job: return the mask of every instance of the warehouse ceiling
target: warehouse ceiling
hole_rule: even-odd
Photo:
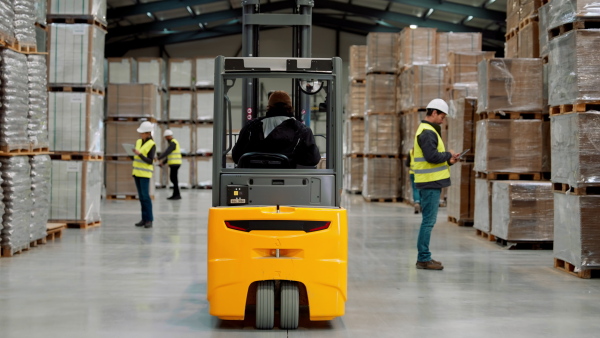
[[[312,15],[313,26],[322,27],[362,35],[372,32],[397,32],[406,26],[432,27],[444,32],[481,32],[483,37],[484,50],[502,51],[505,38],[506,0],[315,0]],[[238,34],[242,34],[242,0],[108,0],[108,34],[106,38],[106,56],[121,56],[130,50],[149,47],[159,47],[163,50],[166,45]],[[261,0],[260,13],[291,13],[297,1],[293,0]]]

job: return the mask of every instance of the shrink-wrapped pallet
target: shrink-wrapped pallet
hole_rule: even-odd
[[[514,29],[517,28],[520,20],[520,11],[521,9],[520,4],[520,0],[507,0],[507,8],[506,13],[507,17],[506,26],[506,31],[509,32]]]
[[[192,120],[192,112],[194,92],[190,91],[170,91],[169,105],[168,110],[168,120],[177,120],[188,121]]]
[[[600,149],[598,145],[600,138],[600,112],[589,112],[582,114],[574,114],[556,115],[552,116],[551,135],[552,168],[551,172],[553,182],[570,184],[569,185],[575,187],[587,184],[600,184]]]
[[[45,26],[47,21],[46,22],[47,10],[47,0],[35,0],[34,3],[34,10],[35,22],[41,24]]]
[[[94,16],[94,18],[103,23],[106,23],[107,1],[105,0],[48,0],[48,14],[51,16],[63,17],[64,16]]]
[[[49,92],[49,142],[51,151],[72,152],[84,152],[94,155],[104,155],[104,124],[103,120],[104,112],[104,97],[95,93],[75,92]]]
[[[543,85],[542,70],[542,63],[541,59],[522,58],[524,59],[509,59],[495,58],[481,61],[478,66],[478,88],[479,92],[478,97],[478,113],[483,112],[510,111],[542,111],[542,89]]]
[[[406,27],[400,32],[399,39],[400,57],[399,67],[401,68],[405,66],[412,65],[434,64],[437,63],[436,58],[437,53],[436,48],[436,28],[425,28],[421,27],[414,29]]]
[[[451,149],[458,153],[468,149],[471,151],[466,154],[467,158],[472,158],[475,151],[475,124],[479,119],[479,115],[475,113],[477,104],[476,99],[462,98],[451,102],[450,109],[447,119],[448,133],[448,140],[447,149]]]
[[[409,172],[410,168],[405,165],[406,159],[405,157],[402,161],[405,163],[401,163],[401,168],[400,170],[401,174],[400,195],[403,199],[404,202],[410,203],[414,203],[414,199],[412,185]]]
[[[128,156],[122,144],[135,144],[140,137],[139,133],[137,131],[142,121],[106,121],[106,148],[105,153],[109,156]],[[162,133],[158,126],[155,126],[155,131],[151,134],[156,143],[157,151],[160,151],[160,141],[162,137]],[[177,136],[174,137],[178,139]]]
[[[549,45],[549,72],[548,76],[549,82],[549,106],[600,100],[600,61],[596,48],[600,43],[600,29],[591,29],[589,30],[574,30],[550,40]]]
[[[184,154],[192,153],[196,146],[193,141],[192,134],[196,126],[191,124],[170,124],[169,128],[173,133],[173,137],[179,142],[180,146],[181,153]],[[204,131],[207,136],[209,132],[211,133],[209,138],[210,138],[210,148],[212,153],[212,126],[204,126],[202,130]],[[203,144],[198,146],[206,147],[207,145],[204,141]]]
[[[344,187],[346,191],[356,193],[361,193],[363,185],[363,179],[364,157],[355,157],[349,156],[345,158],[344,173]]]
[[[214,87],[214,58],[195,58],[195,87],[210,88]]]
[[[366,85],[363,83],[351,83],[349,86],[348,102],[347,107],[347,114],[351,117],[361,117],[364,115],[365,111],[366,89]]]
[[[491,214],[492,186],[492,182],[485,179],[475,179],[475,196],[474,223],[473,227],[486,233],[490,233],[492,229]]]
[[[100,207],[103,178],[103,161],[72,161],[52,160],[51,180],[50,209],[49,219],[55,221],[63,221],[84,222],[88,224],[100,221]]]
[[[554,236],[554,201],[551,182],[529,181],[494,181],[492,187],[492,234],[497,237],[509,241],[552,241]]]
[[[404,70],[400,76],[400,86],[401,104],[402,110],[424,109],[430,101],[436,98],[447,100],[448,91],[447,93],[445,75],[446,77],[446,65],[413,65]]]
[[[45,148],[49,147],[48,130],[48,100],[47,77],[46,57],[43,55],[27,54],[28,72],[29,106],[28,111],[28,125],[27,129],[29,141],[33,149]]]
[[[548,3],[538,8],[539,26],[539,32],[540,32],[538,41],[539,47],[540,56],[543,57],[548,56],[548,52],[549,36],[547,32],[550,19],[549,12],[551,5]]]
[[[475,83],[465,84],[457,84],[451,85],[449,92],[449,96],[448,98],[450,101],[455,100],[462,98],[472,98],[477,99],[478,95],[478,85],[476,81]]]
[[[367,45],[352,45],[349,49],[349,80],[362,80],[366,78],[366,63]]]
[[[470,222],[474,220],[475,198],[475,173],[473,170],[473,163],[459,162],[450,167],[451,176],[450,178],[452,183],[450,187],[448,187],[447,212],[448,216],[454,218],[457,222],[466,221]]]
[[[398,44],[397,33],[378,33],[372,32],[367,35],[366,67],[366,73],[376,72],[389,73],[396,73],[398,70],[397,62],[398,56]]]
[[[120,117],[144,117],[153,118],[160,115],[161,105],[161,99],[157,87],[152,84],[109,84],[107,91],[107,117],[115,118]]]
[[[10,44],[15,41],[14,30],[14,20],[15,16],[14,9],[12,5],[12,0],[0,0],[0,39],[4,40]]]
[[[506,58],[517,58],[519,54],[519,46],[518,33],[516,33],[506,40],[504,48],[504,53]]]
[[[362,196],[368,199],[387,199],[399,197],[399,191],[401,163],[402,159],[398,158],[372,157],[367,157],[364,161],[363,187]]]
[[[4,211],[2,225],[2,229],[0,233],[0,244],[3,250],[10,250],[11,254],[22,249],[29,247],[30,239],[31,212],[33,204],[31,197],[31,168],[28,156],[0,157],[1,167],[2,184]]]
[[[122,58],[107,58],[108,78],[107,84],[122,84],[137,83],[137,70],[138,68],[135,59],[130,57],[124,57]]]
[[[549,16],[548,29],[552,29],[561,25],[573,22],[577,20],[595,18],[600,18],[600,3],[596,0],[553,0],[549,9]]]
[[[191,88],[195,84],[193,80],[195,59],[168,59],[168,83],[169,87],[174,88]]]
[[[137,82],[141,84],[147,84],[145,83],[153,84],[160,88],[166,88],[166,64],[163,58],[157,58],[142,57],[136,58],[137,64]]]
[[[367,114],[374,113],[396,113],[396,108],[395,96],[396,94],[396,75],[392,74],[367,74],[365,105]]]
[[[104,91],[104,63],[105,31],[95,25],[81,24],[56,24],[54,23],[49,25],[50,29],[50,34],[48,43],[50,56],[49,57],[49,83],[53,86],[90,86],[101,91]]]
[[[195,93],[196,100],[194,104],[195,106],[195,114],[194,119],[200,121],[213,121],[214,117],[214,91],[210,90],[200,90]]]
[[[118,198],[126,196],[137,196],[138,194],[134,179],[132,176],[132,169],[133,171],[132,161],[104,161],[105,171],[105,177],[104,182],[107,196]],[[159,166],[154,166],[153,176],[150,180],[150,188],[149,192],[150,196],[154,196],[155,186],[154,181],[160,172]]]
[[[31,197],[33,206],[31,210],[31,216],[30,241],[35,241],[46,237],[47,222],[49,217],[50,203],[50,189],[52,162],[49,155],[36,155],[29,158],[31,167]]]
[[[447,64],[449,60],[447,55],[451,52],[480,52],[482,49],[482,37],[481,33],[463,33],[443,32],[445,33],[437,32],[437,46],[436,48],[437,56],[435,64]]]
[[[196,154],[212,154],[213,144],[213,129],[212,125],[208,124],[201,124],[195,126],[195,148],[196,149],[192,149],[192,153],[195,150]]]
[[[35,21],[35,5],[34,0],[13,0],[14,18],[14,31],[16,39],[21,47],[25,46],[32,47],[36,46],[36,36],[34,27]]]
[[[538,58],[540,55],[539,37],[540,33],[538,21],[532,21],[526,25],[519,29],[518,36],[518,49],[517,58]]]
[[[348,154],[363,154],[365,150],[365,123],[364,119],[360,118],[361,119],[356,118],[354,119],[346,120],[347,132],[346,140],[348,141],[347,150]]]
[[[28,71],[27,56],[8,49],[0,49],[0,146],[5,151],[20,149],[28,150],[30,143],[28,136],[28,112],[29,108],[28,83]]]
[[[497,119],[479,120],[476,125],[475,166],[474,170],[480,172],[538,173],[543,171],[544,149],[542,139],[542,120],[519,120]]]
[[[208,188],[212,187],[212,157],[207,157],[199,156],[194,158],[196,161],[195,166],[196,174],[194,177],[194,187],[201,188]]]
[[[400,117],[396,115],[367,115],[365,118],[365,147],[364,154],[383,155],[399,155],[401,143],[400,134]]]
[[[477,85],[478,81],[478,63],[485,59],[490,59],[494,57],[495,52],[454,52],[452,51],[448,53],[447,69],[448,71],[448,80],[450,84],[454,86],[469,85]]]
[[[413,112],[401,115],[402,122],[401,125],[401,136],[402,140],[401,145],[401,153],[404,155],[408,155],[409,151],[413,148],[414,144],[414,140],[416,132],[421,122],[426,116],[426,111],[419,111],[417,112]]]

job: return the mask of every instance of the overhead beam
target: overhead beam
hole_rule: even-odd
[[[506,21],[506,12],[492,10],[479,7],[475,7],[446,1],[432,0],[387,0],[390,2],[419,7],[424,8],[430,8],[450,13],[468,16],[470,15],[477,18],[485,19],[495,21]]]
[[[133,5],[111,8],[107,9],[107,18],[110,19],[120,18],[153,12],[165,11],[189,6],[193,6],[224,1],[222,0],[165,0],[157,2],[143,3]]]
[[[318,26],[335,29],[339,29],[345,32],[364,35],[368,34],[370,32],[397,32],[401,29],[379,25],[373,25],[362,23],[355,21],[342,19],[334,17],[329,15],[313,13],[313,25]]]

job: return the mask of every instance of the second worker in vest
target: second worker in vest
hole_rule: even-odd
[[[135,154],[133,162],[133,174],[141,206],[142,220],[134,225],[147,228],[152,228],[153,219],[152,202],[149,191],[150,189],[150,183],[153,173],[153,161],[155,156],[156,150],[155,142],[152,138],[152,132],[155,126],[150,122],[144,121],[137,130],[141,138],[137,140],[133,151]]]
[[[448,105],[443,99],[434,99],[428,104],[426,116],[417,129],[414,142],[414,164],[413,168],[416,188],[419,189],[422,213],[422,219],[417,242],[418,254],[416,266],[419,269],[442,270],[443,266],[441,262],[432,259],[429,247],[431,233],[436,222],[442,188],[450,186],[450,170],[449,166],[457,162],[459,154],[446,150],[441,137],[441,125],[448,112]]]
[[[169,200],[180,200],[181,198],[180,191],[178,183],[178,171],[182,163],[182,158],[180,146],[177,140],[173,137],[173,133],[170,129],[166,129],[163,135],[169,144],[167,148],[158,158],[159,162],[159,166],[163,167],[165,158],[167,159],[167,163],[169,167],[169,174],[170,180],[174,187],[173,196],[166,198]]]

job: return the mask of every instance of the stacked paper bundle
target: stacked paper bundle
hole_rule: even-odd
[[[2,165],[1,170],[3,194],[3,202],[5,206],[3,218],[3,228],[0,234],[1,239],[0,243],[3,249],[8,249],[16,251],[29,247],[30,239],[31,211],[33,206],[31,195],[31,181],[30,172],[31,168],[28,156],[13,156],[0,158]]]
[[[31,196],[33,207],[31,210],[32,219],[31,220],[30,241],[34,241],[46,237],[46,228],[49,215],[50,201],[50,176],[52,165],[49,155],[36,155],[30,157],[31,173]]]
[[[27,136],[28,92],[27,76],[23,76],[27,71],[27,56],[8,49],[1,49],[0,54],[0,144],[5,150],[22,149],[29,149],[29,140]]]
[[[27,56],[28,68],[29,107],[28,114],[29,123],[28,124],[28,132],[29,140],[33,148],[44,148],[49,146],[48,135],[48,106],[47,75],[46,58],[42,55],[34,55],[32,54]]]

